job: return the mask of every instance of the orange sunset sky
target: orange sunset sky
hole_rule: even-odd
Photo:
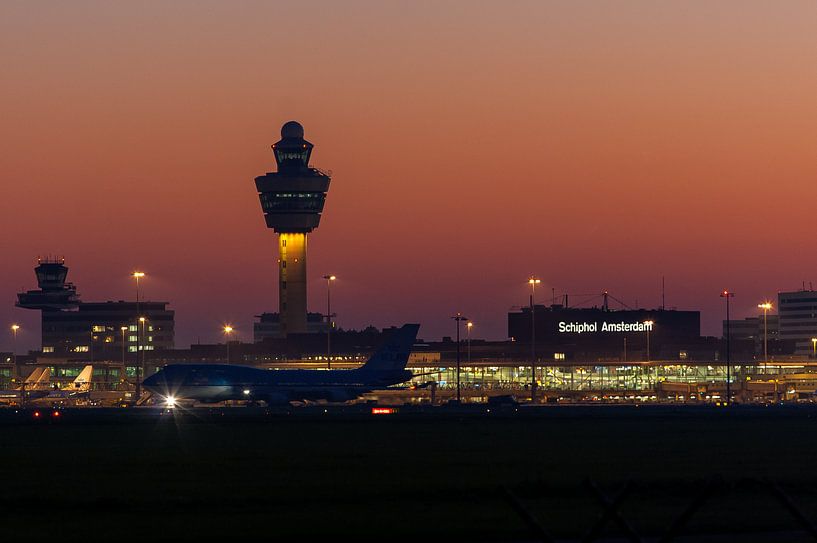
[[[430,340],[455,332],[450,316],[459,310],[475,321],[474,337],[505,338],[507,309],[527,302],[529,274],[542,277],[542,301],[549,301],[551,291],[577,293],[608,291],[633,306],[658,307],[664,274],[668,306],[701,310],[704,333],[719,334],[723,310],[720,289],[735,290],[734,315],[754,315],[758,301],[817,279],[815,204],[817,195],[817,2],[508,1],[320,2],[3,2],[0,6],[0,256],[0,323],[21,323],[20,349],[39,346],[39,314],[14,308],[16,291],[36,286],[32,270],[38,255],[64,255],[84,300],[133,299],[132,269],[144,269],[146,297],[170,302],[177,313],[177,346],[221,340],[220,324],[231,321],[243,340],[251,340],[252,315],[277,308],[276,236],[265,227],[252,179],[275,168],[271,150],[283,121],[299,119],[314,146],[313,165],[334,171],[322,224],[310,238],[310,309],[323,311],[325,291],[320,275],[334,272],[333,305],[340,327],[422,322],[421,336]],[[1,334],[0,349],[11,347],[10,333]]]

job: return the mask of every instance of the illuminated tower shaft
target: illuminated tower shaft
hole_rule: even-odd
[[[330,176],[308,165],[313,145],[304,139],[303,127],[294,120],[282,125],[281,140],[272,146],[279,171],[260,176],[255,180],[267,226],[279,234],[279,311],[282,335],[307,332],[307,235],[319,224],[330,182]]]
[[[279,312],[281,316],[282,329],[289,332],[305,332],[307,325],[307,307],[306,303],[307,295],[307,263],[306,259],[307,233],[279,233]]]

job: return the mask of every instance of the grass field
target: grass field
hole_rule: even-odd
[[[1,532],[8,538],[96,541],[135,537],[148,540],[280,539],[439,540],[530,540],[528,529],[507,499],[502,487],[509,487],[556,537],[579,538],[602,511],[583,483],[589,478],[610,494],[629,481],[634,485],[623,507],[624,514],[639,533],[659,534],[714,476],[727,495],[719,496],[690,523],[691,532],[790,530],[797,526],[775,499],[755,490],[745,479],[770,479],[780,483],[809,517],[817,522],[817,410],[810,408],[757,408],[728,410],[713,408],[554,407],[502,416],[474,413],[383,416],[312,415],[272,416],[262,420],[200,418],[195,415],[130,420],[123,410],[120,420],[86,421],[67,412],[59,424],[0,424]]]

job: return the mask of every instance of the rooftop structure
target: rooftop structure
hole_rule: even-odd
[[[45,311],[56,311],[72,309],[76,308],[80,302],[76,287],[71,283],[66,282],[68,272],[68,268],[64,263],[64,259],[47,259],[38,259],[38,264],[35,270],[39,289],[25,291],[17,294],[18,299],[16,306],[21,308]]]

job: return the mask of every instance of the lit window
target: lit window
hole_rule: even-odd
[[[129,336],[128,337],[128,341],[131,342],[137,342],[137,336],[135,335],[131,335]]]
[[[154,329],[155,328],[151,325],[148,326],[148,331],[151,331],[151,333]]]
[[[54,351],[54,347],[52,346],[43,346],[42,351],[44,353],[53,353]]]
[[[135,325],[129,325],[128,330],[128,331],[132,332],[136,332],[137,330],[137,326]]]
[[[74,349],[75,352],[89,352],[89,346],[85,345],[78,345],[80,346],[76,346]]]
[[[129,346],[128,349],[129,352],[136,352],[137,349],[136,346]]]
[[[113,343],[114,341],[114,340],[113,336],[105,336],[104,341],[106,343]]]
[[[148,336],[147,339],[148,342],[153,342],[153,336]]]
[[[557,360],[564,360],[565,358],[565,353],[554,353],[554,359]]]
[[[92,328],[92,332],[98,333],[100,332],[104,332],[106,331],[106,327],[102,325],[93,325]]]

